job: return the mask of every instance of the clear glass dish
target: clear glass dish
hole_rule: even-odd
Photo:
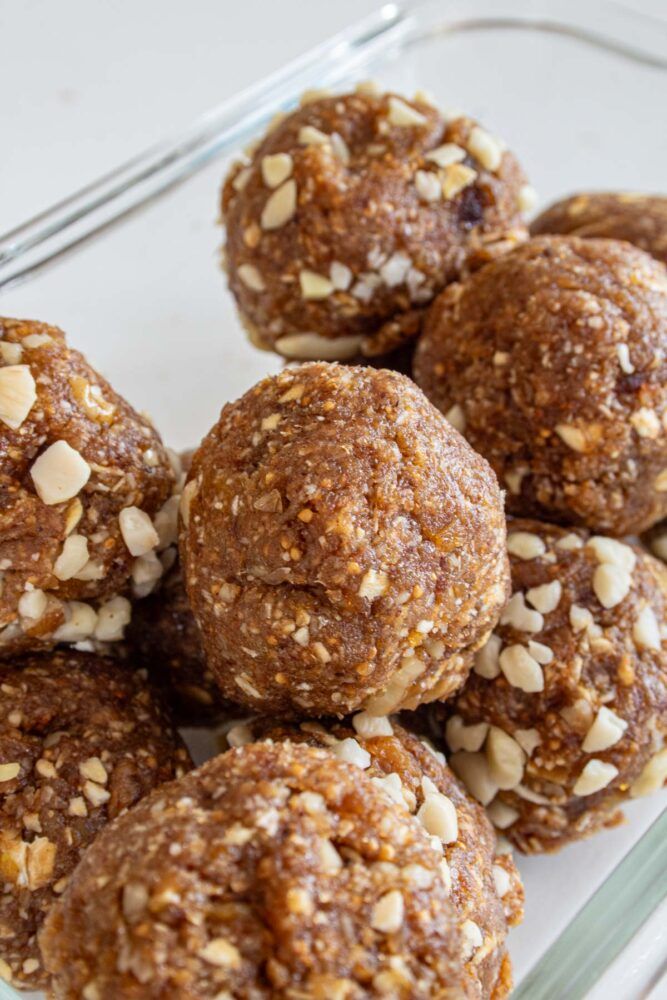
[[[543,203],[568,192],[590,188],[663,190],[667,159],[667,132],[662,125],[667,64],[667,30],[663,22],[633,14],[611,2],[503,0],[438,1],[409,7],[390,5],[198,120],[182,132],[0,239],[0,306],[4,314],[36,317],[58,324],[131,401],[150,412],[168,442],[178,448],[194,444],[208,428],[224,404],[280,363],[246,344],[218,266],[217,195],[226,160],[278,110],[291,107],[306,87],[339,86],[370,75],[397,91],[430,90],[444,106],[464,108],[502,136],[521,159]],[[667,816],[664,794],[631,804],[626,825],[550,857],[518,858],[526,886],[526,921],[509,938],[519,999],[544,1000],[658,995],[666,950]],[[1,999],[18,996],[10,987],[0,983]]]

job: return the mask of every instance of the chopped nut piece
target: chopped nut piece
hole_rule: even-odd
[[[334,291],[334,287],[331,281],[327,278],[312,271],[302,270],[299,276],[302,294],[305,299],[323,299],[328,297]]]
[[[262,176],[265,184],[271,188],[275,188],[279,186],[290,177],[293,169],[293,161],[291,156],[286,153],[278,153],[276,154],[264,156],[261,163]]]
[[[593,577],[593,589],[598,600],[607,609],[614,607],[626,598],[632,585],[632,578],[629,572],[614,564],[604,563],[596,568]]]
[[[467,141],[467,149],[482,165],[486,170],[495,171],[500,167],[502,160],[503,148],[497,139],[496,139],[479,126],[474,126]]]
[[[542,538],[537,535],[527,532],[517,532],[508,533],[507,545],[508,551],[512,554],[522,559],[529,560],[538,558],[546,553],[546,546]]]
[[[53,571],[55,576],[62,581],[66,581],[76,576],[88,561],[88,540],[83,536],[76,534],[72,534],[66,538],[61,552],[54,564]]]
[[[541,666],[534,657],[530,655],[525,647],[519,644],[515,644],[504,649],[499,658],[499,664],[503,673],[511,685],[519,688],[527,693],[536,693],[544,690],[544,676]]]
[[[35,381],[28,365],[9,365],[0,369],[0,421],[13,430],[19,429],[30,412],[37,398]]]
[[[80,454],[65,441],[59,440],[47,448],[33,463],[30,472],[36,491],[42,502],[48,505],[54,505],[73,498],[80,492],[89,480],[91,473],[90,467]]]
[[[594,722],[588,731],[582,745],[583,751],[587,753],[599,752],[605,750],[614,745],[621,739],[627,727],[628,723],[607,707],[603,706],[599,710]]]
[[[477,172],[473,169],[461,163],[452,163],[444,168],[441,174],[443,195],[446,200],[454,198],[463,190],[472,184],[477,179]]]
[[[148,514],[137,507],[133,506],[122,510],[119,515],[119,521],[121,534],[130,554],[136,557],[144,555],[153,550],[159,543],[159,537]]]
[[[235,945],[223,938],[214,938],[199,952],[200,956],[206,961],[216,966],[226,968],[236,969],[240,968],[242,960],[241,954]]]
[[[495,782],[501,790],[509,790],[514,788],[522,781],[524,769],[524,753],[517,741],[498,727],[491,726],[486,743],[486,753],[491,774]]]
[[[261,214],[261,225],[264,230],[270,230],[279,229],[292,219],[296,211],[297,197],[297,190],[295,181],[291,178],[275,190],[268,199]]]
[[[388,100],[388,112],[387,119],[391,125],[399,127],[418,127],[426,124],[427,118],[422,114],[402,100],[394,96],[390,96]]]
[[[238,274],[243,283],[250,289],[257,292],[263,292],[266,286],[261,274],[256,266],[247,263],[238,266]]]
[[[588,762],[583,769],[573,788],[573,794],[582,797],[594,794],[606,787],[619,773],[615,765],[594,759]]]
[[[371,925],[374,929],[383,933],[396,933],[402,925],[404,917],[404,903],[402,894],[397,890],[391,890],[378,900],[373,908],[371,916]]]

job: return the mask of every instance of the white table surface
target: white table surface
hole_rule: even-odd
[[[166,135],[175,132],[201,112],[379,6],[379,0],[281,0],[280,4],[257,0],[188,0],[188,4],[161,0],[0,0],[0,233]],[[664,947],[665,908],[635,943],[622,968],[617,967],[591,995],[591,1000],[628,1000],[665,995],[659,986],[637,994],[627,983],[628,961],[655,968]],[[656,17],[667,16],[665,0],[626,0],[625,5]],[[560,889],[546,880],[543,887],[544,911],[549,909],[550,894]],[[591,843],[581,847],[595,867],[595,846]],[[29,299],[29,285],[20,291],[21,304]]]

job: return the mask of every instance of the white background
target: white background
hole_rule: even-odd
[[[331,0],[306,3],[301,0],[189,0],[188,4],[159,0],[0,0],[0,233],[168,134],[177,133],[188,121],[378,6],[378,0]],[[143,259],[172,227],[160,228],[160,208],[155,209],[155,232],[136,227],[137,262],[117,259],[129,242],[122,235],[114,236],[91,256],[77,254],[64,268],[8,294],[6,310],[62,324],[91,358],[137,406],[151,407],[172,444],[186,446],[208,427],[229,390],[238,376],[212,367],[210,351],[222,341],[220,330],[230,331],[222,361],[248,385],[274,362],[244,346],[233,324],[231,303],[217,316],[224,292],[212,258],[219,236],[213,225],[216,168],[211,179],[198,181],[190,200],[200,193],[207,208],[191,226],[210,227],[192,239],[192,246],[210,245],[210,256],[184,277],[165,246],[155,247],[160,260]],[[530,880],[529,921],[515,936],[517,958],[524,969],[532,964],[545,937],[554,936],[566,914],[558,909],[565,877],[572,876],[566,891],[575,895],[578,878],[593,873],[597,881],[607,873],[600,855],[622,847],[623,830],[569,850],[558,863],[532,858],[524,867]],[[595,1000],[636,1000],[626,956]],[[635,947],[634,964],[645,965],[659,935],[656,930]],[[665,7],[663,0],[628,0],[627,5],[659,17]],[[135,329],[162,337],[158,345],[134,345]],[[132,333],[125,341],[120,327],[126,310],[133,310]],[[535,106],[529,126],[540,128],[544,109]],[[191,332],[211,329],[200,345]],[[664,115],[650,126],[664,131]],[[615,108],[609,107],[609,129],[613,128]],[[641,149],[631,152],[641,167]],[[544,171],[544,187],[549,187],[551,176]],[[149,357],[152,378],[145,381]],[[93,329],[90,315],[100,317]],[[179,397],[181,370],[184,384]]]

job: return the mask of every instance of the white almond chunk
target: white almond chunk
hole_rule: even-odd
[[[198,492],[199,487],[196,480],[192,480],[184,486],[179,505],[179,513],[185,527],[188,527],[190,518],[190,510],[192,501]]]
[[[134,505],[123,509],[119,515],[120,531],[126,546],[131,555],[136,557],[144,555],[156,548],[159,543],[159,537],[148,514]]]
[[[428,833],[439,838],[445,844],[456,842],[458,836],[458,820],[455,806],[448,797],[436,791],[426,795],[422,804],[417,813],[417,818]]]
[[[616,606],[623,601],[630,591],[632,580],[630,573],[616,565],[608,563],[604,563],[597,567],[594,573],[592,582],[594,593],[602,606],[608,609]]]
[[[36,588],[31,591],[26,591],[20,598],[18,602],[18,611],[20,616],[34,621],[39,620],[44,614],[47,608],[48,600],[44,591]]]
[[[528,729],[519,729],[515,730],[513,736],[516,741],[524,751],[529,758],[534,751],[541,743],[541,737],[539,731],[533,727]]]
[[[466,425],[466,420],[464,412],[462,408],[459,404],[454,404],[445,414],[445,419],[460,433],[464,433]]]
[[[533,533],[522,531],[518,531],[509,533],[507,540],[507,546],[509,553],[524,560],[531,560],[541,556],[546,552],[546,547],[545,543],[541,537]]]
[[[647,762],[639,776],[631,786],[629,794],[633,797],[641,797],[659,791],[667,779],[667,749],[663,749],[657,753]]]
[[[306,269],[301,271],[299,276],[302,298],[309,300],[320,300],[328,297],[334,291],[334,287],[331,281],[324,276],[312,271]]]
[[[526,600],[538,611],[543,614],[548,614],[555,610],[560,601],[562,593],[562,587],[560,581],[555,580],[529,589],[526,593]]]
[[[97,560],[89,559],[84,565],[74,576],[75,579],[85,582],[98,581],[104,579],[106,573],[104,565]]]
[[[386,572],[369,569],[364,575],[361,581],[358,591],[360,597],[372,600],[381,596],[388,590],[389,581]]]
[[[62,551],[54,563],[53,572],[57,579],[64,581],[70,580],[83,569],[89,559],[88,546],[88,539],[78,534],[72,534],[65,539]]]
[[[0,421],[13,430],[18,430],[28,415],[37,398],[35,381],[28,365],[11,365],[0,368]]]
[[[415,175],[415,186],[417,193],[422,201],[429,203],[437,201],[441,198],[442,189],[440,180],[436,173],[430,171],[418,170]]]
[[[333,132],[331,135],[331,147],[333,154],[341,163],[345,165],[349,164],[351,156],[349,148],[341,135],[337,132]]]
[[[569,622],[574,632],[579,632],[590,627],[593,623],[593,616],[589,609],[576,604],[572,604],[569,611]]]
[[[402,100],[394,96],[390,96],[388,100],[388,113],[387,117],[390,124],[399,127],[408,127],[421,126],[427,123],[427,118],[422,114]]]
[[[105,786],[108,781],[108,773],[99,757],[91,757],[79,764],[79,771],[84,778]]]
[[[111,793],[95,782],[88,780],[83,784],[83,792],[86,799],[95,807],[99,807],[108,802],[111,797]]]
[[[336,745],[333,752],[337,759],[354,765],[364,770],[371,766],[371,756],[355,739],[348,737]]]
[[[172,545],[176,544],[178,540],[178,512],[180,501],[180,496],[174,495],[167,500],[155,516],[153,523],[159,539],[158,549],[161,551]]]
[[[627,728],[628,723],[611,710],[603,706],[599,710],[594,722],[588,731],[581,747],[585,753],[601,752],[618,743]]]
[[[401,251],[397,251],[390,256],[382,265],[379,270],[381,278],[388,287],[396,287],[404,282],[412,263],[411,258]]]
[[[616,351],[620,366],[623,372],[627,374],[631,374],[635,372],[635,368],[631,361],[627,343],[620,343],[616,345]]]
[[[52,343],[52,339],[48,334],[44,334],[34,333],[36,334],[31,334],[23,338],[21,342],[23,347],[30,349],[37,349],[48,344]]]
[[[525,647],[518,644],[507,647],[500,655],[499,661],[501,669],[507,680],[511,685],[520,689],[527,693],[534,693],[541,692],[544,688],[544,675],[541,667],[535,658],[530,655]]]
[[[501,614],[500,623],[504,625],[511,625],[515,630],[533,633],[540,632],[545,624],[541,613],[526,607],[524,593],[518,592],[513,595]]]
[[[404,903],[402,893],[398,890],[391,890],[379,899],[373,907],[371,915],[371,927],[382,933],[395,933],[402,927],[404,916]]]
[[[122,640],[124,636],[124,630],[131,620],[132,608],[129,600],[121,596],[116,596],[103,604],[99,609],[94,635],[97,640],[109,642]]]
[[[516,787],[521,781],[523,776],[525,755],[518,743],[511,736],[495,726],[491,726],[486,743],[486,753],[492,777],[501,790],[510,790]]]
[[[340,360],[349,360],[359,353],[362,336],[352,335],[333,338],[326,338],[312,332],[305,332],[287,335],[279,339],[275,345],[277,351],[284,357],[292,359],[333,361]]]
[[[20,764],[16,762],[0,764],[0,783],[14,780],[20,773]]]
[[[371,79],[358,82],[355,86],[355,93],[361,94],[367,96],[379,97],[383,95],[383,90],[378,82]]]
[[[464,962],[469,961],[475,953],[483,944],[483,935],[478,925],[473,921],[468,919],[461,925],[462,947],[462,958]]]
[[[261,162],[261,170],[264,183],[271,188],[276,188],[290,177],[293,169],[293,161],[291,155],[287,153],[278,153],[264,156]]]
[[[236,192],[242,191],[246,186],[252,175],[252,167],[245,167],[237,173],[232,182],[232,186]]]
[[[264,230],[272,230],[279,229],[292,219],[296,211],[297,197],[297,188],[294,179],[289,179],[272,193],[264,206],[261,216],[261,225]]]
[[[257,267],[248,263],[246,263],[239,266],[237,272],[240,279],[246,287],[253,291],[259,292],[263,292],[266,287],[262,276]]]
[[[519,211],[523,214],[527,214],[534,210],[537,203],[537,193],[533,185],[525,184],[519,190],[517,199]]]
[[[490,680],[496,678],[500,673],[499,658],[502,642],[499,636],[492,634],[485,645],[475,653],[475,656],[473,669],[476,674]]]
[[[480,126],[474,126],[467,141],[467,149],[482,165],[486,169],[490,171],[496,171],[502,162],[503,146],[499,141]]]
[[[640,438],[656,439],[661,433],[661,424],[655,412],[651,408],[642,407],[630,415],[629,421]]]
[[[454,198],[463,190],[474,182],[477,177],[477,172],[472,168],[460,163],[455,163],[447,166],[441,172],[441,180],[443,196],[447,200]]]
[[[436,163],[439,167],[443,168],[451,164],[458,163],[465,159],[466,155],[466,150],[454,143],[446,143],[426,153],[425,158]]]
[[[11,365],[17,365],[20,363],[22,355],[22,344],[4,341],[0,341],[0,358],[4,364]]]
[[[464,784],[470,793],[475,798],[483,805],[488,805],[496,795],[498,787],[491,774],[486,755],[481,752],[471,753],[460,751],[451,756],[449,761],[451,768]]]
[[[496,799],[488,806],[487,811],[490,820],[497,829],[507,829],[519,818],[520,813],[515,809],[498,799]]]
[[[97,614],[91,606],[83,602],[71,601],[66,606],[66,620],[54,633],[54,639],[59,642],[75,643],[89,638],[94,633],[97,621]]]
[[[558,549],[565,551],[575,551],[583,547],[584,543],[580,536],[574,533],[569,533],[558,540],[555,544]]]
[[[444,857],[439,864],[441,874],[447,893],[451,893],[452,881],[451,871],[447,861]]]
[[[298,135],[298,140],[299,144],[307,146],[313,145],[318,147],[330,144],[330,136],[322,131],[311,125],[305,125],[300,128]]]
[[[393,735],[393,728],[390,719],[385,716],[377,716],[373,715],[368,712],[358,712],[352,719],[352,724],[355,731],[362,737],[369,738]]]
[[[460,715],[453,715],[448,719],[445,730],[445,739],[452,753],[462,750],[473,752],[481,750],[489,730],[489,724],[484,722],[470,725],[466,725]]]
[[[617,540],[603,536],[592,536],[586,544],[586,548],[591,549],[600,564],[608,563],[616,566],[630,573],[634,570],[637,559],[636,554],[630,546]]]
[[[542,643],[537,642],[533,640],[529,640],[528,645],[528,651],[539,664],[546,665],[552,662],[554,658],[553,650],[548,646]]]
[[[55,505],[74,498],[88,482],[91,474],[90,467],[80,454],[65,441],[59,440],[42,452],[32,465],[30,472],[38,497],[47,505]]]
[[[499,898],[503,898],[509,891],[511,886],[511,882],[509,874],[506,869],[497,864],[492,867],[492,875],[496,892]]]
[[[199,952],[199,956],[207,962],[217,967],[222,968],[236,969],[240,968],[242,961],[241,954],[236,946],[222,937],[211,939]]]
[[[584,797],[595,793],[608,786],[611,781],[619,774],[618,769],[613,765],[597,759],[592,759],[585,766],[574,785],[573,794],[580,797]]]
[[[345,291],[349,288],[353,278],[353,274],[350,268],[346,265],[335,260],[330,267],[329,277],[334,289],[338,290]]]
[[[661,649],[662,642],[659,624],[655,613],[651,607],[647,605],[640,612],[633,626],[633,637],[636,644],[639,648],[657,650]]]
[[[555,428],[556,433],[567,446],[573,450],[582,453],[586,451],[587,445],[586,438],[582,430],[572,425],[560,423]]]

